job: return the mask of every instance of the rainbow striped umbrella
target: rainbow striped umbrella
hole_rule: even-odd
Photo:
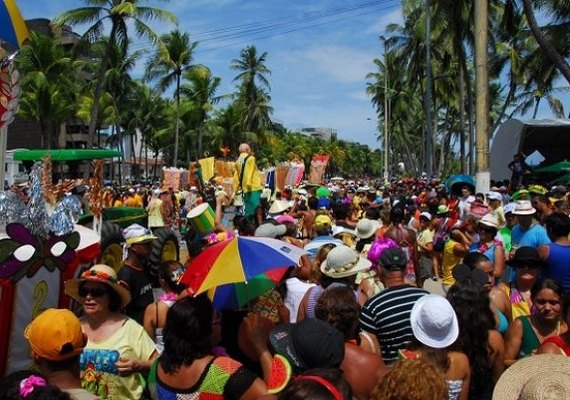
[[[279,240],[262,237],[236,237],[215,244],[207,248],[190,262],[181,280],[196,294],[208,291],[211,299],[221,308],[229,308],[230,304],[240,306],[262,293],[272,288],[282,278],[288,267],[295,266],[299,263],[300,259],[306,252],[302,249]]]
[[[4,41],[17,48],[21,47],[22,43],[28,38],[29,34],[24,20],[16,4],[15,0],[0,0],[0,40]]]

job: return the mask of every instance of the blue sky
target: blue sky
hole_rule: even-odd
[[[382,46],[379,37],[388,23],[402,23],[400,0],[269,0],[183,0],[155,1],[144,3],[172,11],[179,18],[179,28],[190,33],[191,40],[199,41],[194,62],[207,65],[215,75],[222,78],[220,94],[233,92],[235,72],[229,68],[232,59],[238,58],[240,50],[248,45],[255,45],[259,51],[268,53],[267,65],[272,72],[270,77],[272,102],[275,118],[291,129],[303,127],[330,127],[338,130],[339,138],[359,142],[375,148],[379,147],[376,137],[377,131],[375,112],[365,92],[366,74],[375,70],[372,60],[382,56]],[[78,0],[55,0],[49,1],[17,0],[24,18],[52,18],[63,11],[84,6],[85,2]],[[226,37],[214,36],[212,31],[238,26],[245,26],[274,28],[265,32],[236,37],[236,30],[226,30]],[[165,33],[175,28],[172,24],[150,24],[158,33]],[[133,48],[147,48],[146,42],[134,42]],[[144,69],[143,61],[136,69],[139,75]]]

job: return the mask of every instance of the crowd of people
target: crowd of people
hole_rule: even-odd
[[[450,189],[436,179],[424,177],[390,181],[336,179],[317,185],[308,184],[277,191],[260,183],[250,147],[243,144],[236,174],[236,194],[229,197],[223,188],[212,187],[213,195],[192,186],[181,192],[149,188],[146,195],[133,189],[120,204],[148,208],[150,230],[137,225],[125,229],[126,259],[118,273],[106,265],[96,265],[65,284],[65,292],[80,305],[79,317],[68,310],[48,309],[33,320],[24,333],[38,369],[15,373],[3,379],[0,399],[293,399],[376,400],[513,399],[570,398],[570,241],[569,192],[562,186],[548,188],[536,185],[511,191],[509,182],[493,182],[489,193],[474,193],[474,187],[465,183]],[[216,311],[206,293],[197,295],[180,281],[186,270],[203,250],[221,241],[240,236],[270,237],[304,249],[304,254],[277,285],[238,309]],[[185,214],[204,201],[210,203],[216,214],[215,231],[204,235],[190,229],[184,234],[188,249],[187,259],[169,261],[160,266],[155,278],[146,264],[155,237],[151,229],[164,226],[185,227]],[[286,368],[277,368],[278,360],[286,359]]]

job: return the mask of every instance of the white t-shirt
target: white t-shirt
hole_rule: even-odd
[[[311,287],[316,285],[312,283],[307,283],[302,281],[297,278],[290,278],[285,281],[287,289],[286,297],[284,300],[284,304],[288,309],[290,313],[290,322],[295,323],[297,319],[298,310],[301,302],[305,294]]]

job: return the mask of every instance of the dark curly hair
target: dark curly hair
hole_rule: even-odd
[[[360,307],[355,297],[353,290],[346,286],[335,286],[325,290],[320,296],[315,307],[315,314],[316,318],[329,323],[336,328],[343,334],[345,341],[353,339],[357,337],[357,330]]]
[[[490,302],[487,291],[482,285],[470,277],[467,277],[456,282],[450,289],[447,295],[447,299],[451,304],[455,311],[458,319],[459,331],[459,336],[455,346],[468,356],[473,373],[474,381],[483,376],[488,372],[488,344],[489,330],[493,329],[495,325],[494,316],[490,308]]]
[[[205,294],[194,297],[185,297],[177,301],[168,311],[165,325],[163,333],[164,341],[164,350],[159,359],[160,365],[167,374],[175,372],[184,365],[191,365],[194,360],[204,357],[211,352],[212,343],[211,339],[212,333],[213,306]]]
[[[37,372],[29,370],[23,370],[21,371],[17,371],[0,380],[0,400],[19,400],[24,398],[20,393],[20,385],[23,380],[28,378],[32,375],[43,379],[47,382],[45,386],[34,386],[33,391],[25,397],[26,400],[71,400],[70,395],[53,385],[48,384],[46,377]]]
[[[352,400],[351,388],[344,379],[342,373],[339,369],[328,369],[320,368],[309,370],[295,379],[291,380],[289,384],[279,395],[278,399],[287,400],[335,400],[334,396],[328,388],[324,385],[315,380],[309,379],[305,379],[302,377],[320,377],[327,381],[341,394],[343,400]]]

